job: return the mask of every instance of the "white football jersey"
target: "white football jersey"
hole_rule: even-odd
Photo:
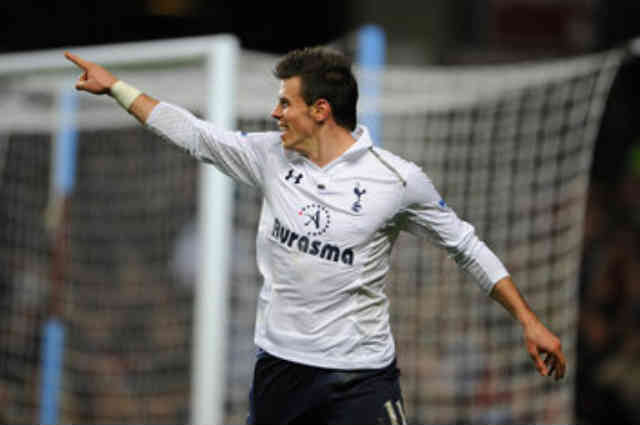
[[[292,361],[324,368],[345,369],[381,368],[391,363],[396,353],[389,323],[388,300],[384,292],[393,244],[401,230],[428,237],[436,244],[448,250],[452,257],[488,293],[497,281],[508,274],[501,262],[476,236],[472,226],[459,218],[443,201],[430,180],[418,166],[372,145],[367,129],[360,125],[353,134],[357,142],[338,158],[322,168],[298,153],[283,149],[279,132],[251,133],[224,131],[178,107],[165,103],[155,106],[146,125],[164,138],[182,147],[199,159],[213,164],[227,175],[261,191],[264,197],[257,237],[257,264],[264,281],[257,303],[255,343],[270,354]]]

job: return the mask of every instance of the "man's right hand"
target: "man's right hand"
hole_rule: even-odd
[[[65,57],[81,69],[83,70],[83,74],[78,79],[75,86],[77,90],[86,91],[95,94],[108,94],[112,85],[117,81],[116,77],[100,65],[85,60],[69,52],[65,52]]]

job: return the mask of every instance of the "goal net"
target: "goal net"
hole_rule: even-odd
[[[375,103],[382,122],[382,147],[422,165],[450,206],[476,230],[505,263],[515,281],[543,321],[560,336],[569,362],[568,376],[559,384],[538,376],[522,344],[521,331],[506,312],[488,298],[456,269],[454,262],[427,241],[404,235],[396,242],[392,272],[386,283],[409,423],[572,423],[577,317],[577,275],[580,262],[584,206],[593,146],[612,79],[623,56],[620,50],[601,54],[551,62],[492,67],[438,68],[387,67],[379,75],[382,96]],[[0,422],[31,423],[38,421],[42,327],[52,303],[58,306],[66,329],[59,401],[60,423],[182,423],[190,421],[195,274],[197,263],[198,166],[192,158],[148,132],[106,97],[78,96],[76,184],[64,214],[66,256],[63,285],[51,286],[56,246],[44,222],[51,195],[52,147],[59,124],[59,88],[74,85],[70,74],[45,67],[26,73],[0,75]],[[256,301],[261,282],[255,263],[255,236],[261,204],[260,194],[235,184],[230,258],[224,423],[245,423],[255,350],[253,336]],[[113,68],[119,76],[155,96],[205,115],[208,101],[202,88],[209,83],[205,64],[183,59],[157,62],[141,61]],[[276,129],[269,115],[279,86],[270,73],[276,58],[242,50],[237,65],[235,107],[237,128],[247,131]],[[368,99],[361,100],[360,112],[370,114]],[[358,70],[359,78],[368,78],[366,71]]]
[[[403,376],[403,387],[407,410],[415,423],[572,423],[576,359],[576,337],[578,302],[577,280],[581,259],[584,211],[593,147],[610,85],[620,61],[620,52],[553,62],[510,66],[422,70],[389,70],[384,82],[393,88],[387,100],[399,109],[384,114],[384,147],[421,164],[449,205],[463,218],[474,225],[477,233],[498,254],[536,313],[561,339],[569,366],[566,378],[558,384],[537,374],[522,341],[522,330],[498,304],[489,300],[483,292],[471,287],[469,278],[460,273],[447,254],[421,239],[402,237],[396,245],[390,285],[392,318]],[[402,98],[406,92],[413,93],[404,109]]]

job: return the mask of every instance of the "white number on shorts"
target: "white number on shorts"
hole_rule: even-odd
[[[392,402],[390,401],[385,402],[384,406],[386,410],[390,420],[391,425],[406,425],[406,421],[401,402],[396,400],[395,404],[400,418],[400,422],[398,422],[398,417],[395,410],[394,410]]]

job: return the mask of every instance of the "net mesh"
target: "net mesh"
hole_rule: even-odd
[[[52,294],[50,280],[55,247],[43,220],[50,199],[51,149],[57,127],[56,90],[68,76],[44,73],[0,79],[0,177],[0,363],[0,419],[4,424],[37,422],[41,328],[51,296],[61,305],[67,331],[60,408],[60,422],[139,423],[178,423],[188,421],[189,413],[196,233],[197,163],[181,151],[157,139],[105,98],[80,97],[77,183],[65,215],[68,252],[62,289]],[[608,91],[623,53],[616,51],[570,60],[512,66],[469,68],[387,68],[380,75],[383,96],[377,103],[382,121],[384,148],[422,165],[446,200],[498,254],[537,313],[560,336],[571,367],[575,367],[576,294],[585,197],[593,144]],[[521,341],[521,332],[508,315],[462,275],[445,253],[421,239],[402,235],[396,243],[392,271],[387,284],[408,421],[412,423],[571,423],[573,418],[573,372],[559,385],[537,376]],[[245,423],[254,356],[253,331],[257,293],[261,284],[255,263],[255,236],[261,204],[260,194],[238,184],[234,189],[234,207],[225,423]],[[269,74],[275,58],[243,51],[238,66],[238,128],[248,132],[275,128],[268,116],[279,85]],[[205,109],[202,86],[205,80],[203,64],[169,63],[163,66],[116,70],[120,77],[152,94],[200,113]],[[363,115],[371,112],[367,97],[359,102]],[[365,71],[357,70],[360,78],[372,78]]]

